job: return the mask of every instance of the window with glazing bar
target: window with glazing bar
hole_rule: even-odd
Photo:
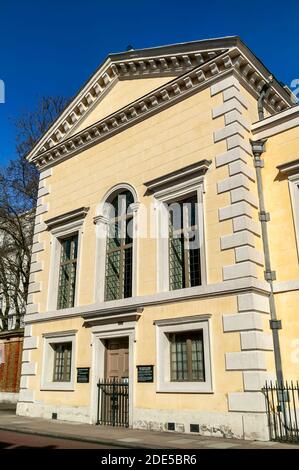
[[[107,241],[106,262],[105,289],[105,300],[112,300],[124,298],[132,296],[132,266],[133,244],[133,214],[129,207],[134,201],[132,194],[127,190],[117,194],[110,203],[111,207],[109,221]]]
[[[203,334],[202,329],[198,331],[196,331],[177,333],[169,333],[171,361],[170,359],[171,371],[171,381],[186,381],[190,382],[195,381],[205,381],[204,359],[203,338]]]
[[[58,303],[57,308],[60,309],[74,307],[75,297],[76,277],[77,265],[78,243],[78,234],[69,237],[61,240],[61,252],[60,267],[59,278],[58,299]]]
[[[169,282],[170,290],[196,286],[201,284],[200,259],[199,233],[198,224],[197,197],[193,196],[172,203],[168,205],[169,221]]]
[[[72,346],[72,342],[66,343],[56,343],[52,344],[54,351],[54,361],[53,382],[70,382],[71,378],[71,364]]]

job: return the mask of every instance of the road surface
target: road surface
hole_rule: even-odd
[[[75,440],[54,438],[52,437],[39,436],[30,434],[26,434],[9,431],[4,431],[0,430],[0,450],[7,449],[41,448],[46,449],[117,449],[121,449],[121,446],[117,447],[100,444],[76,441]]]

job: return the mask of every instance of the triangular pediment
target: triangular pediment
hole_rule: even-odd
[[[141,97],[147,94],[151,91],[169,82],[173,77],[162,77],[156,77],[140,78],[137,80],[121,80],[115,81],[114,85],[109,90],[102,99],[97,101],[73,127],[70,131],[67,137],[71,136],[96,123],[105,117],[110,115]]]
[[[40,140],[27,157],[31,160],[36,155],[43,152],[60,143],[81,128],[85,119],[97,108],[95,114],[103,115],[98,106],[102,101],[107,103],[107,96],[113,89],[117,81],[145,80],[144,84],[139,85],[141,96],[148,92],[149,79],[153,79],[152,84],[156,89],[164,82],[182,74],[191,69],[206,62],[224,52],[227,48],[232,46],[232,41],[236,38],[224,38],[213,40],[197,41],[154,48],[128,51],[123,53],[111,54],[108,57],[81,89],[69,105]],[[133,93],[128,96],[134,95],[133,102],[136,97],[136,82],[131,86]],[[114,105],[110,110],[113,111]]]
[[[39,160],[38,167],[44,167],[63,154],[74,150],[76,146],[90,140],[91,134],[81,137],[81,133],[99,124],[91,130],[93,138],[97,138],[102,132],[106,133],[116,127],[121,127],[141,113],[148,113],[150,108],[161,99],[166,101],[180,93],[185,92],[203,82],[212,80],[233,67],[243,80],[247,80],[254,93],[258,95],[270,73],[242,42],[238,37],[228,37],[173,45],[141,50],[131,50],[124,53],[110,55],[82,88],[70,104],[40,140],[27,157],[31,161]],[[284,88],[275,79],[271,84],[271,91],[268,95],[269,107],[275,112],[289,106],[291,98]],[[78,136],[75,143],[70,140],[73,136]],[[109,122],[102,122],[105,117],[109,117]]]

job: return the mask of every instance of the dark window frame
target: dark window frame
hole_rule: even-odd
[[[190,249],[190,234],[197,239],[199,244],[199,215],[197,209],[197,205],[198,201],[197,194],[193,194],[183,198],[172,201],[167,204],[169,217],[169,241],[168,245],[169,267],[169,286],[170,290],[174,290],[202,285],[201,266],[201,253],[200,246],[196,249]],[[171,204],[178,204],[180,207],[180,227],[174,227],[173,218],[173,212],[171,209]]]
[[[168,335],[170,346],[170,382],[205,382],[206,378],[205,365],[204,336],[203,328],[197,330],[193,330],[178,332],[168,333]],[[197,349],[194,350],[194,344],[196,347],[195,339],[201,346],[201,351]],[[185,343],[185,351],[182,351],[182,345]],[[197,354],[202,356],[198,362]],[[176,361],[173,361],[173,357],[174,353],[176,357]],[[196,360],[193,359],[194,352],[196,355]],[[180,348],[178,348],[178,344],[180,344]],[[201,367],[199,367],[199,363],[201,363]],[[178,367],[180,363],[182,367]],[[197,378],[193,377],[197,374]],[[195,363],[197,367],[194,367]],[[179,373],[181,376],[179,379]]]
[[[110,217],[108,224],[108,228],[106,252],[105,281],[105,301],[115,300],[132,297],[133,269],[133,247],[134,239],[129,237],[127,233],[127,227],[129,223],[133,223],[133,212],[128,210],[129,206],[134,202],[133,195],[129,190],[120,191],[112,198],[112,204],[116,209],[116,217]],[[122,195],[126,195],[124,199],[125,203],[121,202],[120,207],[117,207],[115,201]],[[115,265],[113,262],[113,257],[117,257]],[[127,204],[127,196],[132,199]],[[111,284],[117,280],[117,284]],[[113,235],[111,238],[111,230]]]
[[[57,305],[57,309],[72,308],[75,304],[76,288],[77,278],[78,256],[78,251],[79,235],[80,234],[76,233],[69,236],[59,239],[60,244],[61,248],[60,254],[59,273],[58,286]],[[70,241],[70,255],[68,258],[66,255],[66,244]],[[69,273],[67,272],[69,267]],[[71,254],[74,253],[74,256]]]
[[[69,342],[53,343],[51,345],[54,351],[53,370],[53,382],[57,383],[66,382],[71,382],[72,366],[72,342],[67,341]]]

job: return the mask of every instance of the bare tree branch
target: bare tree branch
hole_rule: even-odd
[[[36,168],[24,158],[53,122],[57,115],[61,113],[67,103],[63,97],[45,97],[40,99],[35,111],[23,113],[14,123],[16,128],[16,157],[10,161],[6,167],[0,169],[0,301],[0,331],[9,329],[9,316],[13,314],[15,318],[15,328],[19,328],[22,316],[24,315],[27,301],[29,282],[32,244],[34,228],[34,221],[39,177]]]

